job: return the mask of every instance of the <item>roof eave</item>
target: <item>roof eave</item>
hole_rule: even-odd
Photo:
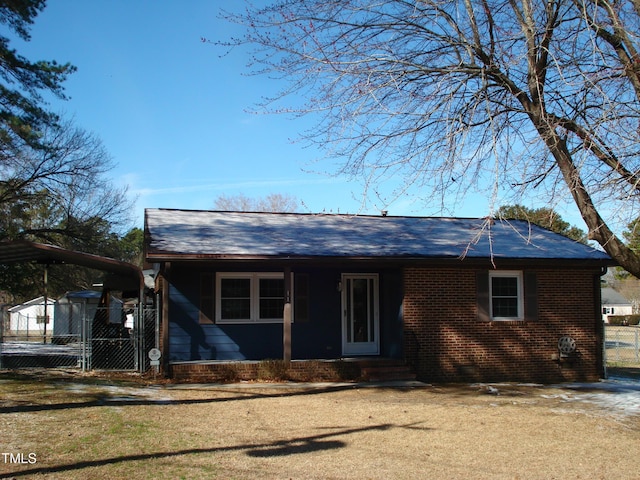
[[[217,262],[228,263],[232,262],[287,263],[351,262],[366,263],[392,263],[396,264],[425,263],[436,265],[444,264],[469,265],[511,265],[515,264],[524,265],[540,265],[549,263],[567,265],[578,265],[586,267],[600,267],[617,266],[616,262],[611,259],[601,258],[584,258],[580,259],[568,258],[526,258],[497,256],[493,257],[429,256],[400,255],[394,256],[308,256],[282,254],[278,255],[221,254],[192,254],[166,253],[148,253],[146,259],[149,263],[183,262]]]

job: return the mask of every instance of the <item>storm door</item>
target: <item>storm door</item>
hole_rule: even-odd
[[[343,355],[379,355],[379,318],[378,295],[378,274],[342,274],[342,305],[343,317],[342,321],[343,331]]]

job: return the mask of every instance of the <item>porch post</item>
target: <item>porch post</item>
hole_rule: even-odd
[[[288,365],[291,360],[291,334],[292,308],[291,301],[292,303],[291,294],[291,268],[288,266],[284,268],[284,301],[283,324],[283,360]]]

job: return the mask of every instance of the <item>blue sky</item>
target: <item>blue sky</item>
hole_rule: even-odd
[[[378,213],[384,207],[393,215],[438,215],[438,208],[430,209],[410,198],[402,198],[388,206],[369,200],[363,207],[361,182],[309,171],[333,171],[331,160],[316,162],[323,154],[292,140],[314,123],[312,118],[295,119],[278,115],[258,115],[246,112],[260,99],[278,90],[278,84],[266,78],[246,76],[247,55],[238,50],[221,58],[221,50],[200,40],[226,38],[237,28],[217,18],[219,6],[240,7],[240,1],[187,0],[51,0],[33,26],[31,43],[13,42],[18,51],[32,60],[42,59],[72,62],[78,69],[65,84],[70,101],[51,101],[50,108],[72,118],[77,125],[98,135],[118,166],[112,173],[116,185],[128,185],[132,195],[136,197],[135,226],[142,227],[143,210],[148,207],[211,209],[217,196],[243,194],[250,197],[262,197],[270,193],[289,194],[302,201],[304,212]],[[489,201],[476,194],[446,213],[459,216],[484,216],[490,213]]]

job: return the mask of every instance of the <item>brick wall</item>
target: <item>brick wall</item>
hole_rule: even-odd
[[[357,362],[349,362],[338,360],[292,360],[287,368],[282,360],[266,360],[262,361],[222,362],[199,363],[195,362],[174,363],[171,365],[172,377],[177,382],[234,382],[244,380],[249,381],[253,380],[274,381],[288,380],[295,381],[324,381],[331,382],[356,380],[361,378],[361,365]]]
[[[405,294],[404,301],[404,337],[407,362],[412,365],[421,380],[432,381],[502,381],[553,382],[597,379],[601,372],[601,349],[598,310],[595,305],[598,271],[590,269],[545,269],[525,270],[536,274],[538,311],[537,318],[517,322],[481,321],[478,317],[476,275],[481,270],[441,268],[406,268],[404,275]],[[577,353],[568,359],[558,359],[557,341],[566,334],[576,339]]]

